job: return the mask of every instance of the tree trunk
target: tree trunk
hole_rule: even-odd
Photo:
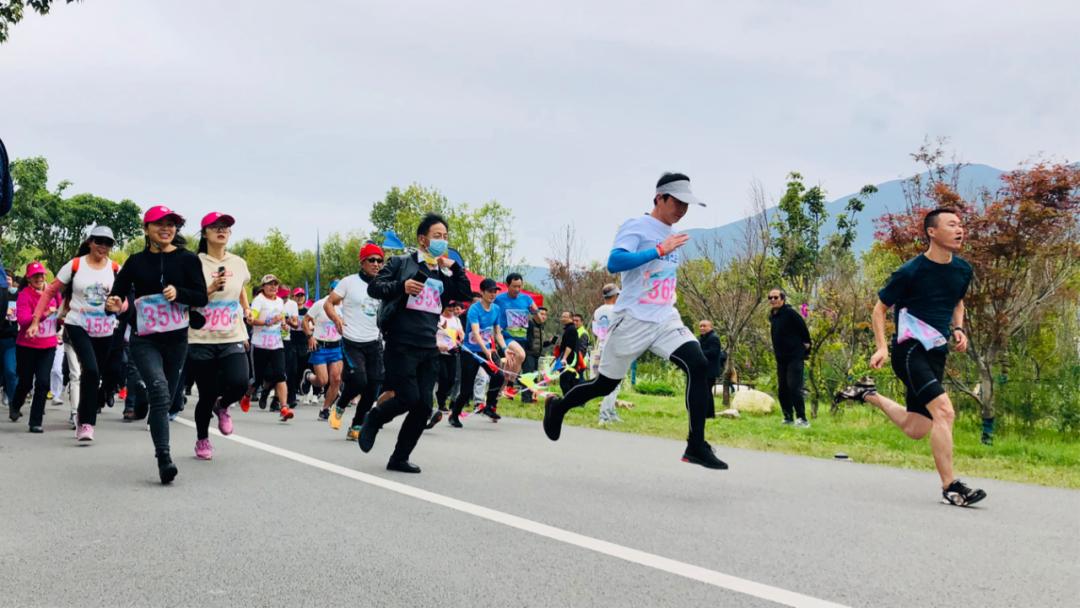
[[[994,418],[994,390],[992,370],[992,365],[988,362],[978,366],[979,370],[979,400],[981,417],[985,420]]]

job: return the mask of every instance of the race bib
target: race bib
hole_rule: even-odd
[[[41,319],[38,326],[38,338],[51,338],[57,336],[57,314],[54,313]]]
[[[529,311],[520,309],[509,309],[505,311],[506,313],[506,329],[508,334],[515,338],[526,338],[529,322]]]
[[[142,297],[135,300],[137,320],[137,333],[141,336],[172,331],[187,328],[189,324],[187,306],[176,302],[169,302],[162,293]]]
[[[645,273],[644,286],[644,293],[639,299],[639,304],[654,305],[670,305],[674,303],[676,286],[676,268],[671,268]]]
[[[9,300],[6,312],[6,320],[10,322],[17,322],[16,302]]]
[[[268,350],[272,350],[279,349],[284,347],[283,341],[279,329],[275,326],[261,327],[256,330],[258,331],[253,332],[252,341],[255,346],[261,349]]]
[[[206,320],[203,330],[213,332],[227,332],[233,330],[241,317],[241,307],[239,302],[235,300],[218,300],[209,302],[206,306],[202,308],[202,313]]]
[[[469,342],[475,346],[490,345],[492,344],[493,334],[493,328],[481,328],[480,332],[483,343],[477,343],[473,332],[469,331]]]
[[[341,336],[337,329],[336,325],[331,321],[326,321],[317,325],[314,332],[314,336],[316,340],[324,342],[340,341]]]
[[[81,311],[83,322],[82,326],[89,336],[93,338],[97,338],[111,336],[115,328],[115,318],[108,315],[102,311],[94,309]]]
[[[918,340],[923,346],[928,351],[946,344],[948,340],[933,327],[909,313],[907,308],[902,308],[898,314],[897,343],[899,344],[911,339]]]
[[[441,314],[442,308],[441,298],[444,288],[442,280],[432,278],[428,278],[425,283],[424,287],[420,294],[414,296],[410,296],[406,304],[406,308],[419,311],[437,314]]]

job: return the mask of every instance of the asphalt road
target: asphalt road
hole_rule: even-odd
[[[237,440],[214,436],[215,460],[206,462],[193,459],[194,428],[178,420],[171,427],[179,478],[170,488],[159,485],[146,425],[122,423],[118,411],[107,410],[100,418],[95,443],[78,445],[66,425],[66,408],[48,406],[44,435],[32,435],[0,413],[0,606],[641,606],[646,607],[806,605],[889,606],[1076,606],[1080,601],[1080,492],[995,481],[969,479],[990,494],[978,508],[961,509],[940,504],[936,476],[929,473],[717,447],[733,468],[719,473],[679,462],[680,442],[567,426],[559,443],[548,442],[536,422],[506,419],[497,424],[471,417],[461,431],[442,424],[424,435],[412,459],[425,470],[418,477],[385,471],[398,424],[385,428],[370,455],[318,420],[314,406],[300,407],[297,419],[282,425],[268,412],[235,413]]]

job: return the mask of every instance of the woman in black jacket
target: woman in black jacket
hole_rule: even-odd
[[[129,294],[134,297],[133,325],[129,346],[131,355],[146,386],[149,402],[148,420],[158,465],[160,479],[163,484],[171,483],[179,471],[170,456],[168,413],[186,356],[188,344],[189,308],[205,306],[208,302],[207,289],[200,261],[196,255],[184,249],[185,240],[178,234],[184,223],[183,217],[164,206],[155,206],[144,214],[146,249],[131,256],[118,273],[106,305],[108,311],[119,312]],[[200,325],[201,317],[196,316],[196,324]]]

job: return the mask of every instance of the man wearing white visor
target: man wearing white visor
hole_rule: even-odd
[[[674,306],[680,249],[689,241],[688,235],[674,232],[672,226],[684,216],[691,204],[706,206],[691,192],[689,177],[679,173],[665,173],[657,183],[652,213],[625,221],[618,230],[607,263],[608,272],[620,274],[622,290],[614,306],[596,378],[571,389],[562,397],[549,397],[545,403],[544,430],[549,439],[558,441],[565,412],[615,391],[633,361],[647,350],[671,361],[687,375],[686,406],[689,418],[688,443],[681,461],[716,469],[729,468],[714,453],[704,437],[705,420],[714,416],[708,363],[694,334],[684,325]]]

